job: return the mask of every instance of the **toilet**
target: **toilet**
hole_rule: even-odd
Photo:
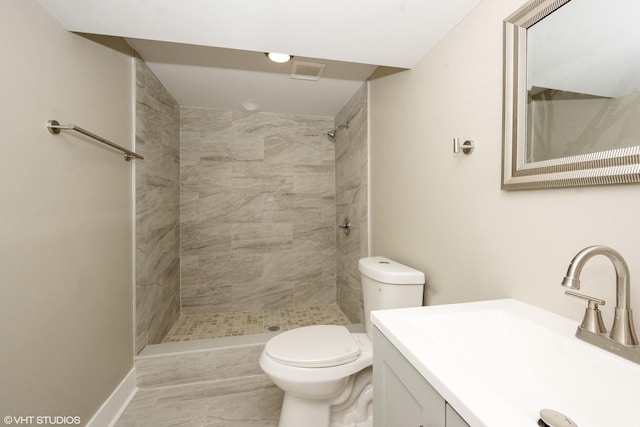
[[[278,427],[371,427],[373,394],[372,381],[372,364],[373,360],[371,310],[421,306],[425,279],[422,272],[383,257],[369,257],[358,260],[363,294],[366,333],[351,333],[345,326],[329,325],[308,326],[287,331],[274,337],[267,342],[260,358],[260,366],[273,383],[284,391],[284,398]]]

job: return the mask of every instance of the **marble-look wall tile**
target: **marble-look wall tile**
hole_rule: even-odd
[[[181,165],[181,232],[180,236],[182,263],[181,277],[183,313],[188,314],[325,304],[335,302],[336,287],[335,240],[335,147],[324,135],[333,125],[332,118],[268,113],[250,113],[202,108],[182,107],[181,112]]]
[[[146,345],[159,343],[180,314],[180,248],[179,244],[180,186],[180,137],[179,133],[180,113],[178,105],[141,58],[136,57],[136,150],[145,156],[144,160],[136,163],[136,352],[141,351]]]
[[[367,102],[368,92],[366,82],[361,87],[346,104],[336,117],[336,126],[350,121],[350,128],[340,128],[337,134],[335,158],[336,178],[336,221],[341,224],[346,216],[351,222],[351,233],[347,236],[340,229],[337,233],[336,247],[337,255],[336,265],[337,271],[337,304],[349,319],[355,323],[364,323],[364,315],[360,275],[358,268],[359,258],[368,256],[368,165]]]

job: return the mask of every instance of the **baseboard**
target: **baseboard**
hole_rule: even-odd
[[[86,425],[86,427],[113,427],[117,421],[133,398],[137,392],[136,377],[135,366],[131,370],[101,406],[91,419]]]

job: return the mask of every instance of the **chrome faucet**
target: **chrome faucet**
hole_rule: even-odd
[[[583,324],[577,328],[576,336],[581,339],[636,362],[640,364],[640,349],[634,326],[630,301],[630,276],[628,267],[622,255],[610,247],[599,245],[588,247],[578,252],[569,265],[567,272],[562,282],[562,286],[568,287],[576,290],[580,289],[580,275],[585,264],[593,257],[597,255],[602,255],[608,258],[614,265],[616,276],[616,303],[613,326],[607,338],[605,330],[585,328],[584,325],[589,323],[586,316],[593,317],[593,310],[597,311],[597,318],[599,318],[598,304],[604,304],[603,300],[567,291],[568,294],[581,297],[590,301]]]

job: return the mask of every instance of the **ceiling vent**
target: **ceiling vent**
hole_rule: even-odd
[[[319,80],[322,72],[326,64],[315,63],[309,62],[303,62],[294,60],[292,65],[291,72],[291,78],[295,79],[310,80],[315,81]]]

